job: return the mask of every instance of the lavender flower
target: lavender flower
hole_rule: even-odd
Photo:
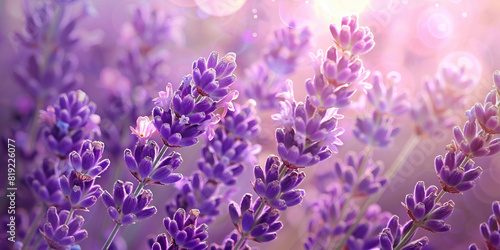
[[[369,196],[378,192],[387,183],[387,179],[381,175],[383,170],[382,162],[375,162],[371,159],[364,159],[369,156],[362,152],[356,155],[354,152],[349,152],[344,163],[336,162],[334,166],[335,176],[334,180],[329,181],[340,181],[345,184],[343,186],[344,192],[349,193],[354,192],[353,196]],[[357,174],[363,163],[365,164],[363,173],[359,177]]]
[[[276,75],[271,72],[269,68],[264,65],[257,63],[244,70],[246,78],[247,86],[245,86],[245,95],[250,99],[254,99],[260,110],[275,109],[278,103],[276,97],[277,94],[285,90],[285,81],[281,75]]]
[[[236,138],[241,139],[245,139],[249,140],[255,136],[259,133],[261,129],[259,124],[260,120],[255,109],[256,103],[254,100],[250,100],[243,106],[235,104],[235,111],[228,111],[228,112],[221,122],[225,130],[229,133],[233,134]]]
[[[264,55],[264,59],[269,69],[280,75],[286,75],[294,72],[297,65],[297,59],[310,45],[310,38],[312,34],[306,26],[301,31],[293,21],[285,28],[274,31],[274,40],[270,45],[269,51]]]
[[[466,156],[461,152],[457,153],[453,152],[448,152],[444,157],[440,155],[435,158],[435,168],[439,178],[442,187],[446,192],[453,193],[458,193],[469,190],[475,186],[475,180],[481,175],[482,171],[482,167],[474,167],[474,162],[469,160],[465,160]]]
[[[379,246],[379,233],[385,226],[389,220],[389,212],[382,212],[380,206],[376,204],[372,204],[368,209],[364,215],[362,221],[354,229],[354,230],[347,240],[346,245],[351,249],[371,249]],[[350,228],[355,225],[349,225]]]
[[[389,84],[388,88],[383,82],[382,75],[380,72],[377,71],[373,73],[373,78],[372,83],[373,89],[367,91],[367,98],[370,103],[375,109],[377,113],[384,114],[389,114],[393,116],[399,116],[403,114],[409,110],[410,106],[406,99],[407,97],[406,92],[401,94],[397,92],[396,85],[400,83],[401,77],[398,72],[391,72],[387,75],[386,79]]]
[[[281,162],[277,156],[268,156],[264,170],[257,164],[254,168],[255,181],[251,183],[255,191],[260,198],[264,202],[269,206],[281,210],[285,210],[289,207],[294,206],[301,203],[305,194],[304,189],[295,189],[303,180],[305,177],[305,173],[295,170],[285,169],[286,167]],[[281,179],[279,173],[283,173]]]
[[[499,231],[500,225],[500,201],[495,201],[492,205],[493,214],[489,217],[488,222],[481,223],[480,227],[480,231],[484,239],[488,249],[500,249],[500,229]]]
[[[236,229],[243,238],[239,240],[244,243],[248,240],[253,240],[259,242],[267,242],[273,240],[277,237],[277,231],[282,228],[282,223],[276,220],[279,218],[280,214],[279,210],[270,207],[266,208],[262,208],[262,201],[259,197],[252,205],[252,194],[245,194],[239,206],[234,202],[229,203],[229,214],[232,222]]]
[[[209,227],[205,224],[197,225],[197,219],[199,215],[199,211],[195,209],[191,210],[187,216],[184,209],[179,208],[172,218],[166,217],[164,220],[164,225],[168,233],[169,239],[171,245],[168,249],[190,249],[199,250],[207,248],[207,242],[205,241],[208,237],[207,228]]]
[[[97,141],[93,141],[87,140],[83,142],[83,143],[81,148],[79,152],[74,151],[69,154],[69,160],[79,179],[86,181],[94,179],[104,172],[108,167],[111,162],[107,159],[100,161],[104,150],[104,143]]]
[[[58,100],[54,106],[49,106],[46,111],[40,112],[40,121],[43,125],[42,130],[44,135],[51,150],[59,157],[63,159],[67,157],[70,152],[74,150],[78,150],[84,140],[92,138],[94,133],[101,134],[98,125],[100,120],[99,116],[95,114],[96,106],[93,102],[89,102],[89,97],[81,90],[72,91],[67,94],[61,94]]]
[[[186,147],[196,144],[198,140],[197,137],[206,131],[211,129],[212,124],[215,124],[219,119],[214,113],[216,106],[215,102],[208,96],[197,98],[197,92],[192,92],[193,88],[190,84],[192,79],[191,76],[185,76],[179,88],[172,97],[166,97],[162,99],[173,100],[167,109],[158,106],[153,109],[154,124],[160,135],[165,145],[172,147]]]
[[[164,43],[168,40],[174,38],[174,30],[178,24],[176,17],[166,13],[160,8],[153,8],[149,5],[144,5],[136,8],[134,14],[132,24],[136,34],[140,39],[144,46],[143,50],[147,50],[160,45]]]
[[[457,125],[453,130],[455,141],[452,142],[452,147],[460,150],[469,158],[479,157],[491,155],[495,154],[500,151],[500,138],[493,138],[492,135],[485,132],[477,127],[475,120],[469,118],[469,120],[465,123],[463,131]]]
[[[88,211],[88,208],[92,206],[96,203],[98,198],[101,196],[102,192],[100,185],[94,185],[94,179],[90,178],[82,179],[82,176],[78,174],[75,170],[70,172],[69,178],[64,175],[59,178],[60,187],[64,195],[70,204],[73,209],[82,210]]]
[[[192,177],[184,182],[180,189],[180,193],[177,195],[175,200],[167,204],[165,208],[168,216],[173,218],[174,214],[178,211],[179,208],[185,209],[192,209],[196,208],[198,212],[198,220],[204,223],[209,223],[213,221],[214,217],[220,214],[219,208],[222,198],[219,194],[219,188],[218,183],[211,179],[206,179],[202,177],[200,173],[194,173]]]
[[[157,209],[153,206],[149,206],[153,198],[153,193],[149,190],[142,189],[138,194],[132,193],[133,185],[131,182],[124,182],[119,180],[114,183],[113,196],[106,191],[102,194],[102,199],[108,210],[108,213],[115,223],[119,225],[126,225],[133,224],[140,220],[146,219],[157,213]]]
[[[81,228],[84,222],[83,216],[76,215],[68,220],[68,216],[70,216],[69,211],[63,210],[58,213],[55,207],[50,207],[47,212],[46,217],[46,222],[43,227],[40,231],[50,248],[57,249],[65,249],[69,246],[73,245],[83,240],[88,237],[87,231]],[[66,224],[65,221],[69,221]]]
[[[164,234],[161,234],[157,235],[156,239],[152,238],[151,237],[148,241],[148,243],[151,247],[151,250],[167,250],[169,246],[169,243],[168,243],[166,234],[162,233]]]
[[[234,230],[228,235],[227,235],[222,244],[223,245],[211,244],[211,245],[209,249],[212,250],[231,250],[235,249],[235,247],[240,238],[240,236],[236,230]],[[248,250],[252,249],[246,244],[240,246],[240,249],[244,250]]]
[[[43,202],[53,205],[61,205],[64,199],[64,197],[59,184],[59,178],[56,174],[54,162],[49,159],[45,158],[43,161],[41,168],[37,168],[32,174],[27,176],[27,181],[34,191],[40,197]]]
[[[393,250],[400,242],[402,235],[406,235],[410,230],[411,226],[413,225],[413,221],[408,221],[403,227],[399,223],[399,217],[395,215],[390,218],[387,224],[387,227],[383,229],[379,237],[380,243],[380,248],[383,250]],[[429,241],[427,237],[423,237],[418,239],[406,245],[401,248],[403,250],[418,250],[427,245]]]
[[[212,52],[207,60],[202,57],[197,60],[193,63],[193,81],[198,93],[203,96],[208,96],[213,100],[217,102],[222,100],[231,93],[230,86],[232,84],[236,81],[236,77],[233,73],[236,67],[236,54],[232,52],[228,53],[219,60],[219,52]]]
[[[357,117],[355,126],[353,132],[356,138],[364,144],[379,147],[385,147],[389,146],[395,136],[399,133],[400,129],[399,127],[394,128],[394,119],[390,117],[384,117],[377,112],[373,112],[371,117]]]
[[[367,27],[358,27],[358,15],[353,15],[349,17],[347,16],[342,18],[341,25],[340,27],[334,24],[330,24],[330,31],[336,43],[336,45],[344,50],[348,50],[354,55],[359,55],[364,54],[368,52],[373,48],[375,44],[373,40],[373,35]]]
[[[129,170],[138,181],[145,184],[156,184],[161,185],[174,183],[178,181],[182,178],[182,175],[177,173],[173,173],[180,165],[183,161],[180,154],[176,152],[173,152],[166,157],[158,161],[158,164],[152,165],[158,154],[159,147],[155,141],[149,139],[143,146],[139,141],[137,144],[133,152],[129,149],[124,150],[124,156],[125,162]]]

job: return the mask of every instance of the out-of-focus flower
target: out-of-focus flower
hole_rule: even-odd
[[[464,163],[466,156],[461,152],[457,153],[453,152],[448,152],[444,157],[440,155],[435,158],[435,168],[439,178],[442,187],[446,192],[453,193],[458,193],[469,190],[475,186],[475,180],[480,176],[483,171],[481,167],[474,167],[474,162],[470,160]]]
[[[306,27],[305,27],[300,30],[294,22],[292,22],[285,28],[274,31],[274,37],[268,51],[264,54],[264,59],[269,69],[280,75],[286,75],[294,72],[297,66],[297,58],[308,49],[310,45],[310,38],[312,34],[310,30]]]
[[[466,114],[469,118],[473,120],[475,119],[484,131],[489,134],[496,134],[500,133],[499,112],[497,97],[498,90],[492,90],[487,96],[485,100],[484,104],[476,103],[471,109],[466,112]]]
[[[374,47],[375,43],[373,40],[373,35],[368,27],[358,27],[358,16],[356,15],[349,16],[343,17],[341,23],[340,27],[335,24],[330,24],[330,31],[338,47],[342,48],[345,51],[350,51],[354,55],[359,55],[364,54],[368,52]]]
[[[251,183],[255,191],[262,201],[271,207],[281,210],[285,210],[289,207],[297,205],[301,203],[305,194],[305,190],[301,189],[295,189],[303,180],[305,177],[305,173],[290,169],[284,170],[285,166],[281,164],[279,157],[275,156],[268,156],[264,170],[259,164],[254,167],[254,173],[255,181]],[[286,170],[281,178],[279,174]]]
[[[89,101],[89,97],[81,90],[72,91],[67,94],[61,94],[58,100],[54,106],[49,106],[46,112],[41,113],[40,121],[42,124],[42,130],[44,135],[51,150],[59,157],[65,159],[71,151],[80,149],[82,141],[93,138],[94,133],[100,135],[100,130],[98,124],[100,120],[99,116],[95,114],[96,106],[94,103]]]
[[[137,125],[134,129],[131,125],[130,127],[132,134],[137,136],[139,141],[139,144],[144,145],[149,138],[156,132],[156,128],[154,126],[153,121],[149,119],[150,118],[146,116],[142,116],[137,118]]]
[[[162,91],[158,92],[159,96],[159,97],[154,98],[153,100],[156,106],[158,106],[168,110],[170,107],[173,95],[172,86],[169,82],[166,87],[166,91]]]
[[[233,250],[237,243],[241,237],[238,233],[237,231],[233,231],[229,234],[228,234],[221,245],[215,244],[211,244],[209,249],[212,250]],[[239,249],[246,250],[250,250],[251,248],[250,246],[246,244],[242,244]]]
[[[354,196],[368,196],[377,193],[381,188],[387,184],[387,179],[382,176],[383,167],[381,162],[375,162],[371,159],[364,159],[368,157],[363,151],[356,155],[354,152],[350,152],[343,163],[337,161],[334,166],[334,170],[337,178],[344,183],[343,188],[346,193],[354,192]],[[363,173],[358,177],[357,174],[363,162],[365,164]]]
[[[409,111],[410,106],[408,101],[406,99],[407,97],[406,92],[401,94],[397,92],[396,84],[400,84],[400,79],[401,77],[398,72],[390,72],[386,78],[390,86],[388,86],[383,82],[383,78],[380,72],[377,71],[373,73],[373,77],[372,84],[373,88],[367,91],[367,98],[370,103],[375,109],[375,110],[381,114],[389,114],[393,116],[398,116],[403,114]]]
[[[353,132],[356,138],[365,144],[378,147],[385,147],[389,146],[395,136],[399,133],[400,129],[399,127],[394,128],[394,119],[390,117],[384,117],[377,112],[373,112],[372,116],[363,118],[361,117],[356,118],[355,126]]]
[[[270,72],[269,68],[259,63],[251,66],[245,69],[244,71],[246,78],[247,85],[245,87],[244,92],[247,98],[255,100],[258,108],[262,110],[273,109],[277,108],[278,101],[275,95],[285,90],[285,81],[281,75],[274,75],[273,72]]]
[[[107,208],[109,216],[119,225],[126,225],[135,223],[140,220],[146,219],[157,213],[157,209],[153,206],[149,206],[153,198],[153,193],[149,190],[145,190],[143,189],[136,195],[132,193],[133,185],[131,182],[124,182],[119,180],[115,182],[112,195],[105,191],[102,196],[102,199]]]
[[[64,201],[64,197],[59,184],[59,178],[56,174],[54,162],[46,158],[43,161],[41,168],[37,168],[32,174],[27,176],[27,181],[34,191],[40,197],[42,201],[51,205],[59,205]]]
[[[104,150],[104,143],[99,141],[93,141],[87,140],[83,142],[80,152],[75,151],[71,152],[69,156],[69,160],[73,168],[78,176],[84,181],[94,179],[104,172],[110,165],[110,161],[107,159],[100,161]]]
[[[208,245],[207,244],[206,240],[208,237],[208,226],[205,224],[197,225],[197,219],[200,212],[196,209],[190,210],[188,215],[185,210],[180,207],[175,214],[171,218],[167,217],[164,220],[164,225],[167,231],[169,240],[172,246],[168,249],[190,249],[197,250],[206,249]]]
[[[267,242],[276,239],[278,230],[282,228],[282,223],[276,220],[279,218],[280,214],[279,210],[269,207],[258,210],[262,201],[259,197],[252,205],[252,195],[248,194],[245,194],[242,199],[240,206],[234,202],[229,203],[229,214],[233,224],[240,235],[245,238],[243,242],[244,244],[248,240],[253,240],[259,242]]]
[[[261,128],[259,124],[259,118],[255,109],[256,103],[254,100],[249,100],[244,106],[238,105],[240,104],[235,104],[235,111],[230,111],[223,117],[222,124],[225,130],[233,134],[236,138],[243,139],[251,139],[260,132]]]
[[[63,210],[58,213],[56,207],[50,207],[47,212],[46,217],[46,222],[40,231],[44,238],[50,248],[57,249],[67,249],[71,246],[83,240],[89,236],[87,230],[81,229],[84,222],[84,218],[80,215],[76,215],[69,219],[68,223],[65,223],[69,215],[69,211]]]
[[[74,170],[70,172],[69,178],[64,175],[59,178],[59,181],[62,192],[71,205],[72,209],[83,210],[87,210],[96,203],[98,198],[101,196],[102,192],[100,185],[94,185],[94,179],[82,179],[80,175]]]
[[[180,165],[183,161],[180,154],[176,152],[173,152],[162,159],[158,159],[156,167],[153,164],[159,151],[159,147],[155,141],[149,139],[143,146],[140,143],[136,144],[134,151],[127,149],[124,152],[124,156],[125,162],[129,170],[138,181],[147,184],[157,184],[161,185],[174,183],[178,181],[182,178],[182,175],[178,173],[173,173]]]

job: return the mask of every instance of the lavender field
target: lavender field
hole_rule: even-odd
[[[0,249],[202,249],[219,250],[242,249],[286,249],[329,250],[500,249],[500,3],[490,0],[151,0],[0,0],[0,103],[0,158],[2,166],[0,173]]]

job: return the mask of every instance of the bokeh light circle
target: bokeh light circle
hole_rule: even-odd
[[[219,16],[217,17],[227,16],[233,14],[237,11],[245,4],[246,0],[195,0],[196,3],[201,10],[208,14],[212,16]]]

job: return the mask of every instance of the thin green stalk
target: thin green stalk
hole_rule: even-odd
[[[155,171],[160,160],[166,152],[168,148],[166,145],[165,146],[164,144],[159,153],[155,159],[153,163],[153,169],[147,178],[151,178],[151,177]],[[137,196],[141,190],[142,190],[145,185],[142,181],[137,187],[133,194],[135,196]]]
[[[418,222],[416,223],[414,223],[409,231],[402,239],[400,243],[396,246],[394,250],[399,250],[406,245],[411,238],[414,234],[418,228]]]
[[[74,211],[74,209],[73,206],[70,210],[70,211],[66,219],[65,223],[66,225],[68,224],[70,220],[73,215]]]
[[[237,250],[238,250],[241,245],[248,235],[248,231],[247,233],[243,234],[236,245],[235,245],[234,249]],[[257,209],[254,214],[254,217],[257,218],[258,216],[262,211],[265,205],[265,203],[263,200]],[[253,226],[255,226],[254,224]]]
[[[40,211],[34,220],[32,224],[29,232],[26,238],[24,239],[23,244],[22,250],[24,250],[28,248],[30,244],[35,232],[39,225],[41,220],[44,216],[45,213],[44,212],[46,209],[46,207],[42,202],[42,206]]]
[[[117,233],[120,227],[120,224],[116,224],[113,230],[109,236],[105,244],[102,249],[102,250],[106,250],[109,249],[109,248]]]

